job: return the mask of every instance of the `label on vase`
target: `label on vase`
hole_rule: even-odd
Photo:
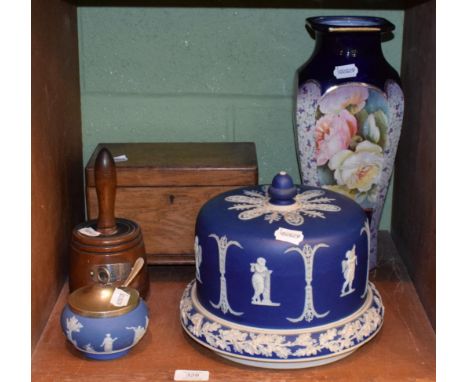
[[[122,290],[123,289],[116,288],[113,293],[110,302],[113,306],[120,307],[127,306],[130,298],[130,294]]]
[[[276,239],[277,240],[291,243],[297,245],[299,245],[304,239],[303,233],[302,231],[286,229],[281,227],[282,228],[277,229],[274,234]]]
[[[209,379],[209,371],[195,370],[176,370],[174,376],[174,381],[208,381]]]
[[[358,69],[354,63],[352,64],[343,65],[339,66],[335,66],[334,73],[333,71],[334,76],[338,79],[349,78],[355,77],[358,73]]]

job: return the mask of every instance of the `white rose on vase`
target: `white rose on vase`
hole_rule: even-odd
[[[381,147],[366,140],[357,145],[355,151],[347,150],[340,151],[333,156],[328,163],[328,167],[334,172],[334,177],[338,185],[343,185],[350,189],[356,189],[360,192],[366,192],[370,190],[373,184],[378,184],[380,179],[383,165],[383,155]]]

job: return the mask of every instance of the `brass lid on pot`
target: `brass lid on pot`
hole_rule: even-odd
[[[114,317],[123,315],[133,310],[138,306],[139,300],[139,294],[137,290],[127,287],[120,287],[119,289],[129,294],[128,302],[123,306],[114,305],[111,300],[114,293],[117,288],[109,285],[99,284],[94,284],[79,288],[68,296],[68,303],[71,310],[80,315],[90,317],[98,317],[102,318],[107,317]]]

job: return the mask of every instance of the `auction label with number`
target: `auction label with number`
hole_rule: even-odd
[[[274,233],[276,241],[277,240],[291,243],[297,245],[298,245],[304,240],[304,236],[302,231],[295,230],[291,230],[286,228],[280,227]]]
[[[113,293],[111,297],[110,303],[115,306],[118,307],[122,307],[127,306],[130,298],[130,294],[122,290],[123,289],[116,288]]]
[[[336,66],[333,73],[336,78],[339,79],[356,77],[358,73],[358,69],[356,65],[354,63],[352,64],[343,65],[339,66]]]
[[[174,376],[174,381],[208,381],[209,379],[209,371],[195,370],[176,370]]]

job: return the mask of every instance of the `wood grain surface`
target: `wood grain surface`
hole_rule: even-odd
[[[98,214],[97,231],[104,235],[109,235],[115,233],[117,230],[114,212],[115,212],[116,185],[116,173],[115,164],[111,153],[106,148],[100,149],[100,151],[95,162],[95,172],[94,170],[96,189],[96,193],[98,201]]]
[[[209,186],[204,187],[118,187],[116,199],[116,216],[126,218],[138,223],[142,230],[149,264],[174,263],[194,263],[193,247],[195,230],[195,223],[198,212],[205,202],[220,193],[230,190],[233,186]],[[88,188],[87,195],[89,218],[95,219],[97,212],[97,198],[94,188]]]
[[[141,297],[146,298],[149,288],[149,278],[146,253],[141,233],[140,228],[132,222],[128,221],[123,225],[121,220],[117,220],[117,227],[129,227],[130,230],[124,233],[106,237],[101,236],[95,237],[86,237],[80,234],[78,228],[79,226],[75,227],[69,253],[69,289],[72,291],[86,285],[90,285],[97,282],[95,273],[100,274],[96,267],[101,265],[120,264],[124,263],[132,267],[136,260],[140,258],[144,259],[144,267],[135,278],[130,286],[138,290]],[[120,286],[126,278],[126,276],[111,284],[115,286]],[[89,239],[93,239],[94,243],[88,244],[91,240]]]
[[[392,219],[392,236],[414,282],[417,291],[434,328],[436,327],[436,152],[436,107],[435,103],[436,85],[435,73],[436,65],[436,49],[435,45],[436,25],[436,0],[406,10],[402,67],[402,81],[405,94],[405,116],[395,166]],[[424,28],[423,34],[421,28],[422,24]]]
[[[373,340],[348,357],[333,364],[301,370],[268,370],[239,365],[219,357],[209,350],[197,344],[186,335],[179,322],[179,302],[183,291],[189,281],[194,278],[194,268],[190,266],[167,266],[153,267],[151,271],[151,290],[148,301],[151,316],[148,332],[138,345],[125,357],[110,361],[90,361],[80,354],[68,343],[59,326],[59,318],[69,290],[64,288],[33,357],[32,364],[32,380],[36,382],[71,381],[172,381],[175,369],[206,370],[210,371],[210,381],[298,381],[342,381],[350,382],[375,381],[435,381],[435,335],[408,275],[397,254],[389,235],[384,233],[379,238],[379,252],[381,256],[378,269],[372,273],[371,278],[381,293],[385,307],[385,320],[382,330]]]
[[[117,181],[117,190],[115,210],[116,216],[133,220],[141,226],[149,264],[194,264],[193,247],[195,223],[198,212],[203,204],[214,196],[234,188],[258,184],[258,168],[254,143],[232,143],[104,143],[97,146],[86,167],[86,191],[88,219],[96,219],[98,211],[94,174],[94,164],[98,153],[104,146],[115,156],[126,154],[128,161],[116,163]]]
[[[76,7],[69,2],[55,0],[49,1],[34,0],[31,4],[32,31],[31,36],[32,81],[31,108],[31,202],[32,206],[31,249],[31,348],[34,349],[62,287],[66,274],[68,245],[73,226],[83,220],[83,180],[80,99],[78,71],[78,50],[76,16]]]
[[[139,186],[184,186],[243,185],[257,183],[257,163],[254,143],[230,142],[217,142],[213,143],[105,143],[99,144],[90,159],[86,167],[86,185],[94,188],[94,161],[100,148],[105,147],[109,149],[114,157],[124,154],[128,157],[128,161],[116,163],[117,169],[117,185],[134,187]]]

